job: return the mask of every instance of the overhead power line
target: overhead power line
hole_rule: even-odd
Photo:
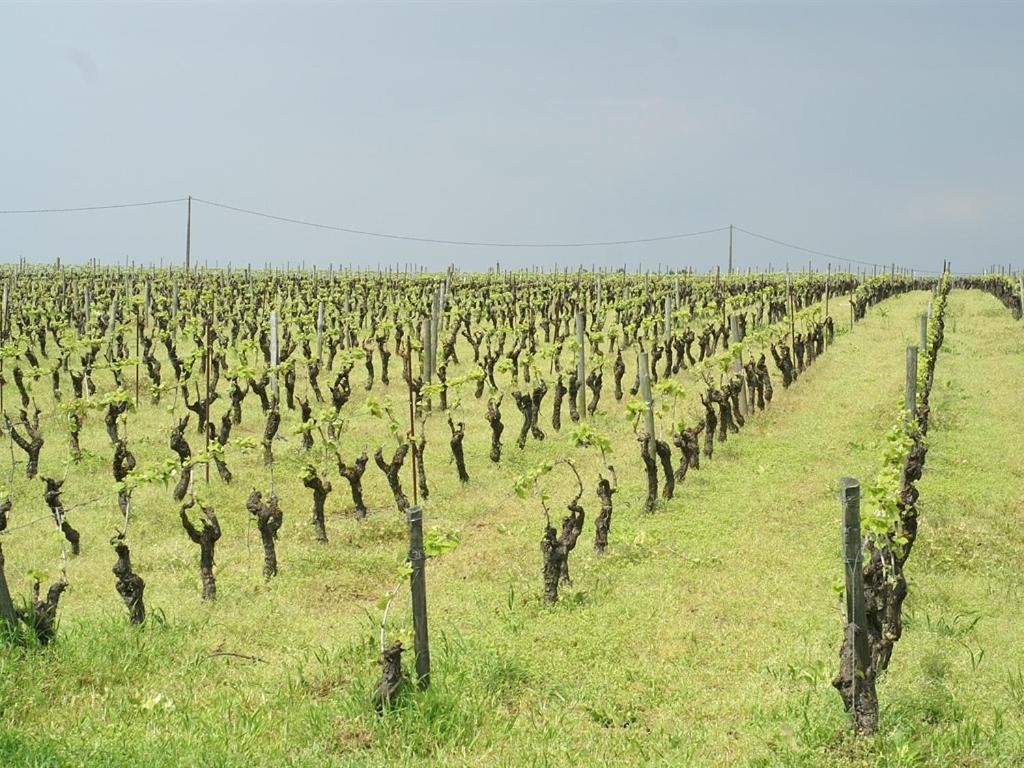
[[[306,227],[374,238],[441,245],[512,249],[579,248],[637,245],[686,239],[730,231],[729,226],[649,237],[638,237],[614,240],[537,242],[522,241],[475,240],[421,236],[361,229],[269,213],[202,198],[192,197],[193,202],[245,215]],[[0,215],[41,214],[86,212],[179,204],[188,201],[187,196],[168,199],[70,207],[0,210]],[[890,265],[856,259],[811,248],[736,226],[735,231],[775,245],[822,258],[884,269]],[[938,270],[909,267],[919,272],[938,274]]]
[[[218,202],[192,197],[194,202],[249,215],[292,224],[377,238],[445,245],[503,248],[577,248],[639,244],[675,240],[728,231],[728,226],[698,231],[665,235],[661,236],[615,240],[579,242],[536,242],[482,241],[428,237],[363,230],[266,213]]]
[[[865,261],[813,249],[758,233],[735,225],[735,230],[750,236],[784,247],[809,254],[841,262],[853,263],[864,266],[886,268],[890,265]],[[919,272],[941,274],[939,270],[922,269],[915,267],[908,267]],[[905,267],[908,265],[899,265]]]
[[[84,206],[65,208],[16,209],[12,210],[0,210],[0,214],[10,215],[19,214],[36,214],[59,213],[94,211],[164,205],[185,202],[188,198],[176,198],[171,199],[137,202]]]

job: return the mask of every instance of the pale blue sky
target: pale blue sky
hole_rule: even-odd
[[[662,4],[263,5],[220,4],[48,5],[0,6],[0,63],[3,91],[0,209],[85,205],[192,196],[348,227],[447,239],[537,241],[619,240],[720,227],[729,223],[851,258],[936,269],[946,257],[962,270],[997,262],[1021,264],[1017,232],[1024,195],[1024,13],[1018,5]],[[193,257],[201,263],[419,263],[436,269],[451,261],[466,269],[543,263],[707,267],[725,261],[727,234],[654,244],[576,249],[501,250],[380,240],[296,227],[196,205],[193,214]],[[0,260],[67,261],[134,259],[144,263],[183,259],[186,211],[179,206],[43,216],[0,216]],[[806,256],[737,234],[736,266],[805,265]]]

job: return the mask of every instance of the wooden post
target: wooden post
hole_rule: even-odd
[[[422,345],[421,368],[421,376],[424,383],[430,383],[430,362],[431,330],[431,322],[429,316],[423,316],[421,324],[421,341]]]
[[[172,338],[176,338],[177,324],[177,319],[179,304],[179,285],[176,279],[172,284],[172,295],[171,318],[171,330]]]
[[[583,311],[579,311],[576,315],[577,365],[578,395],[578,409],[581,420],[586,418],[586,394],[585,361],[585,315]]]
[[[83,333],[88,334],[88,331],[91,320],[91,287],[88,285],[85,286],[84,305],[84,324]],[[6,306],[5,308],[5,319],[6,317]]]
[[[107,348],[108,358],[112,359],[113,352],[114,334],[119,310],[118,303],[118,297],[115,295],[112,301],[109,314],[107,333]]]
[[[6,578],[4,567],[5,562],[1,544],[0,546],[0,619],[4,620],[12,629],[16,627],[18,622],[18,618],[13,603]]]
[[[212,330],[215,313],[215,304],[211,308],[211,316],[207,317],[206,328],[205,355],[205,419],[206,423],[205,436],[205,448],[207,456],[205,467],[205,482],[208,487],[210,480],[210,463],[209,457],[210,435],[210,411],[211,391],[210,393],[212,362]]]
[[[423,539],[422,507],[412,506],[407,511],[407,518],[409,529],[409,550],[408,557],[412,572],[410,576],[411,601],[413,617],[417,681],[421,690],[428,688],[430,683],[430,661],[425,576],[425,558]]]
[[[787,305],[789,310],[790,320],[791,342],[790,346],[795,358],[795,306],[792,291],[790,274],[787,269],[786,281],[787,299]]]
[[[667,348],[671,341],[672,321],[672,298],[670,295],[666,295],[664,299],[664,338],[666,346],[666,353],[671,355],[671,351]]]
[[[846,605],[846,635],[852,646],[850,657],[854,667],[849,673],[852,682],[851,713],[855,730],[869,735],[877,728],[878,706],[873,672],[870,668],[870,653],[868,640],[863,571],[862,539],[860,519],[860,485],[855,478],[845,477],[840,480],[840,492],[843,515],[843,552]]]
[[[276,370],[278,363],[278,314],[276,309],[271,311],[270,316],[270,354],[271,358],[270,362],[272,370],[271,379],[272,392],[276,400],[279,394],[278,381],[278,376]]]
[[[434,294],[431,309],[429,332],[430,337],[429,376],[428,380],[432,381],[437,365],[437,350],[440,325],[442,294],[442,289],[438,288]]]
[[[825,317],[828,317],[828,294],[830,293],[831,285],[831,262],[829,261],[827,270],[825,273]],[[826,339],[825,344],[828,343]]]
[[[322,362],[323,358],[323,336],[324,314],[324,302],[320,301],[318,306],[317,321],[317,355],[318,361]]]
[[[0,307],[0,344],[6,341],[8,330],[8,311],[10,287],[10,283],[5,283],[3,288],[2,303],[2,307]],[[4,404],[4,395],[3,358],[0,356],[0,416],[5,415]],[[0,570],[2,570],[2,564],[0,564]]]
[[[905,408],[907,412],[909,421],[913,419],[916,413],[916,390],[918,351],[918,346],[908,346],[906,350],[906,373],[905,396]]]
[[[655,458],[655,427],[653,407],[653,399],[650,381],[648,352],[639,352],[638,357],[638,364],[640,391],[645,407],[644,417],[645,423],[645,429],[649,438],[648,445],[648,452],[651,457]]]
[[[928,314],[922,314],[919,319],[920,335],[920,343],[919,347],[922,352],[926,353],[928,348],[927,343]]]
[[[137,409],[140,404],[140,369],[139,365],[140,359],[140,338],[142,330],[141,310],[136,303],[135,313],[135,404]]]
[[[752,409],[749,399],[749,394],[743,368],[742,352],[735,357],[733,371],[741,376],[742,388],[740,401],[742,414],[747,415]],[[732,344],[740,343],[742,340],[738,316],[734,314],[730,316],[730,332]]]

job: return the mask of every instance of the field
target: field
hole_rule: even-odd
[[[1023,483],[1017,385],[1024,376],[1024,337],[1010,281],[822,274],[709,277],[595,275],[334,275],[30,270],[11,279],[3,352],[4,410],[22,437],[38,408],[42,446],[37,477],[27,478],[27,454],[13,442],[0,471],[11,506],[1,543],[7,582],[19,607],[37,579],[43,589],[66,578],[53,637],[41,637],[28,612],[0,650],[0,766],[449,766],[688,765],[813,766],[1011,766],[1024,764]],[[857,735],[834,687],[845,623],[839,479],[851,475],[864,486],[865,531],[882,519],[870,489],[887,463],[891,432],[907,428],[927,451],[902,609],[902,635],[878,684],[878,733]],[[380,446],[385,463],[408,441],[410,392],[423,384],[415,424],[430,496],[420,498],[427,534],[426,580],[432,669],[429,689],[415,687],[406,517],[372,454]],[[172,430],[186,414],[193,480],[182,486],[189,519],[199,528],[201,506],[214,509],[222,533],[215,547],[216,599],[202,599],[198,546],[185,534],[174,492],[184,468],[170,445]],[[672,438],[712,417],[737,418],[746,423],[699,457],[666,500],[663,468],[654,455],[655,495],[644,458],[650,418],[675,470],[685,461]],[[603,372],[597,412],[572,421],[566,394],[560,431],[551,426],[556,382],[577,369],[576,314],[585,322],[585,370]],[[932,302],[930,399],[916,402],[920,433],[901,416],[907,357]],[[557,600],[545,599],[543,536],[554,541],[575,498],[586,512],[567,555],[571,584],[557,579]],[[115,586],[113,537],[120,530],[144,589],[145,621],[134,625]],[[279,572],[266,578],[260,530],[245,501],[253,489],[277,496],[283,516],[274,548]],[[380,646],[402,641],[407,684],[379,712],[371,698],[381,675]],[[82,536],[79,556],[56,527],[40,477],[63,479],[60,513]],[[281,426],[263,449],[267,415],[255,391],[265,376],[279,379]],[[616,486],[606,552],[594,552],[599,477]],[[516,444],[523,418],[514,393],[533,394],[543,380],[538,431]],[[338,460],[350,466],[365,449],[365,518],[358,514]],[[312,471],[333,486],[325,500],[325,543],[313,525]],[[788,387],[771,351],[796,352],[817,349]],[[763,353],[775,394],[762,410],[753,395],[765,382],[753,365],[736,377],[737,358],[755,364]],[[233,383],[251,387],[229,436],[220,441]],[[867,535],[882,552],[907,531],[903,505],[892,527]],[[501,461],[493,461],[488,406],[501,396]],[[694,360],[666,373],[666,358],[692,330]],[[135,336],[152,339],[162,383],[153,386]],[[116,484],[110,465],[119,443],[137,462]],[[461,422],[467,481],[461,482],[450,441]],[[652,404],[644,403],[638,353],[651,356]],[[74,393],[71,376],[89,369],[97,392]],[[197,426],[210,390],[211,449]],[[398,475],[411,501],[413,450]],[[316,360],[324,403],[315,402],[308,376]],[[617,350],[624,364],[621,401],[613,394]],[[69,425],[80,419],[79,458],[69,448]],[[390,384],[381,382],[381,348],[390,350]],[[184,372],[176,378],[164,339],[169,337]],[[275,311],[281,340],[262,344]],[[16,367],[31,405],[20,414]],[[365,390],[367,350],[375,363],[372,387]],[[288,376],[294,376],[295,409],[285,403]],[[44,356],[35,331],[42,324],[50,335]],[[130,497],[127,530],[117,490]],[[428,318],[439,324],[432,360]],[[231,470],[228,484],[213,465],[216,457]],[[298,402],[312,401],[304,422]]]

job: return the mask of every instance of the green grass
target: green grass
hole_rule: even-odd
[[[612,435],[621,482],[607,555],[591,553],[598,456],[582,455],[588,525],[570,562],[575,583],[555,608],[541,604],[539,541],[543,518],[538,504],[511,495],[512,478],[541,460],[569,453],[566,430],[550,437],[520,453],[513,444],[520,417],[506,397],[506,457],[498,468],[485,458],[489,438],[480,403],[467,394],[467,455],[472,483],[461,488],[447,459],[447,426],[434,416],[429,427],[427,524],[460,533],[461,547],[427,563],[434,684],[381,717],[368,704],[377,675],[377,598],[389,588],[405,553],[405,529],[376,466],[366,470],[370,519],[360,524],[342,513],[350,507],[345,483],[332,472],[328,547],[317,546],[308,523],[312,499],[295,477],[303,460],[294,435],[278,449],[277,476],[286,507],[278,579],[263,581],[258,537],[241,503],[249,487],[267,482],[258,455],[228,459],[239,480],[230,489],[213,480],[210,493],[226,531],[218,549],[218,601],[210,606],[199,601],[197,550],[182,533],[168,488],[139,491],[131,535],[136,570],[146,578],[150,619],[142,629],[129,626],[113,586],[108,538],[118,520],[114,499],[68,513],[83,534],[84,554],[73,561],[58,640],[50,648],[6,650],[0,658],[0,764],[13,766],[142,765],[265,766],[859,765],[870,766],[1020,765],[1024,758],[1024,650],[1020,636],[1022,457],[1015,451],[1017,390],[1024,370],[1022,331],[992,297],[958,290],[950,296],[946,344],[939,356],[918,545],[909,563],[908,620],[889,672],[880,684],[881,733],[865,744],[850,737],[846,714],[829,682],[836,670],[841,632],[838,478],[847,473],[868,482],[878,468],[878,447],[901,394],[905,344],[916,343],[916,317],[928,300],[922,292],[887,301],[832,348],[787,392],[776,382],[776,402],[678,488],[676,497],[651,516],[640,515],[644,485],[633,434],[616,406],[596,423]],[[28,567],[58,569],[58,550],[45,523],[3,538],[9,581],[24,594]],[[111,483],[102,426],[92,424],[88,444],[96,454],[70,472],[68,504],[106,492]],[[169,414],[147,407],[129,427],[133,448],[143,461],[165,458]],[[44,511],[38,482],[17,481],[12,528]],[[347,438],[346,453],[377,445],[380,423],[357,415]],[[394,633],[408,632],[408,600],[403,595],[393,611]],[[63,473],[62,449],[43,452],[43,473]],[[262,429],[253,397],[240,436]],[[215,647],[261,660],[208,655]],[[553,483],[556,503],[572,490]]]

